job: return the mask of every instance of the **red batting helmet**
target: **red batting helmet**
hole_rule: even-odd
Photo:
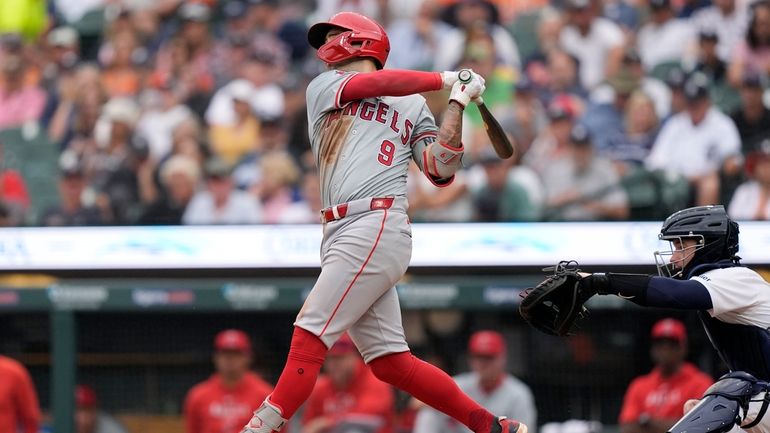
[[[382,69],[387,59],[390,49],[389,40],[383,27],[375,21],[363,15],[352,12],[340,12],[332,17],[328,22],[316,23],[308,30],[308,40],[311,46],[317,49],[317,56],[328,64],[335,64],[351,58],[364,57],[371,57],[377,65],[378,69]],[[327,43],[325,39],[328,31],[334,28],[346,30]]]

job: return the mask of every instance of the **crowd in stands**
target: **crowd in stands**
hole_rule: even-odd
[[[466,111],[463,135],[465,168],[448,188],[437,189],[413,166],[408,178],[411,215],[414,221],[535,221],[656,220],[686,205],[723,203],[738,220],[770,220],[770,56],[770,0],[292,0],[48,0],[21,0],[0,5],[0,226],[319,223],[319,184],[307,133],[304,88],[324,67],[306,41],[306,27],[341,10],[355,10],[377,19],[388,31],[392,48],[386,67],[438,71],[471,68],[486,78],[485,100],[519,150],[513,158],[501,161],[492,152],[476,107]],[[424,95],[438,122],[446,105],[446,94],[436,92]],[[54,161],[51,169],[41,169],[46,158]]]

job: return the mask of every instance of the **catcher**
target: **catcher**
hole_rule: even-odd
[[[576,321],[585,315],[584,303],[594,295],[616,295],[642,306],[691,310],[697,311],[708,337],[731,371],[708,389],[700,401],[690,401],[685,406],[686,415],[668,431],[676,433],[726,432],[735,426],[752,433],[770,433],[770,415],[766,415],[770,399],[770,287],[759,274],[741,265],[738,255],[738,224],[729,218],[723,206],[700,206],[679,211],[668,217],[663,224],[659,238],[670,242],[670,250],[654,252],[659,276],[617,273],[581,273],[575,261],[561,262],[554,268],[554,274],[534,288],[525,291],[520,310],[523,318],[536,328],[553,335],[570,335],[574,330]]]

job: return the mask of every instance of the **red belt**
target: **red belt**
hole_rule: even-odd
[[[388,209],[393,205],[394,197],[385,197],[383,198],[376,198],[356,200],[350,202],[337,205],[321,210],[321,222],[325,223],[338,220],[346,217],[346,216],[358,214],[366,211],[380,209]]]

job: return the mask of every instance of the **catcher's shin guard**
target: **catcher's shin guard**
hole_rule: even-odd
[[[748,373],[738,371],[728,373],[722,377],[706,391],[700,402],[681,419],[669,429],[667,433],[724,433],[730,431],[736,423],[740,426],[748,410],[751,398],[759,393],[768,391],[770,384],[758,380]],[[767,410],[767,406],[770,401],[766,398],[755,421],[740,427],[747,429],[756,425]]]
[[[279,432],[287,422],[287,419],[284,419],[279,408],[272,404],[266,399],[258,409],[254,413],[253,417],[240,433],[264,433]]]

